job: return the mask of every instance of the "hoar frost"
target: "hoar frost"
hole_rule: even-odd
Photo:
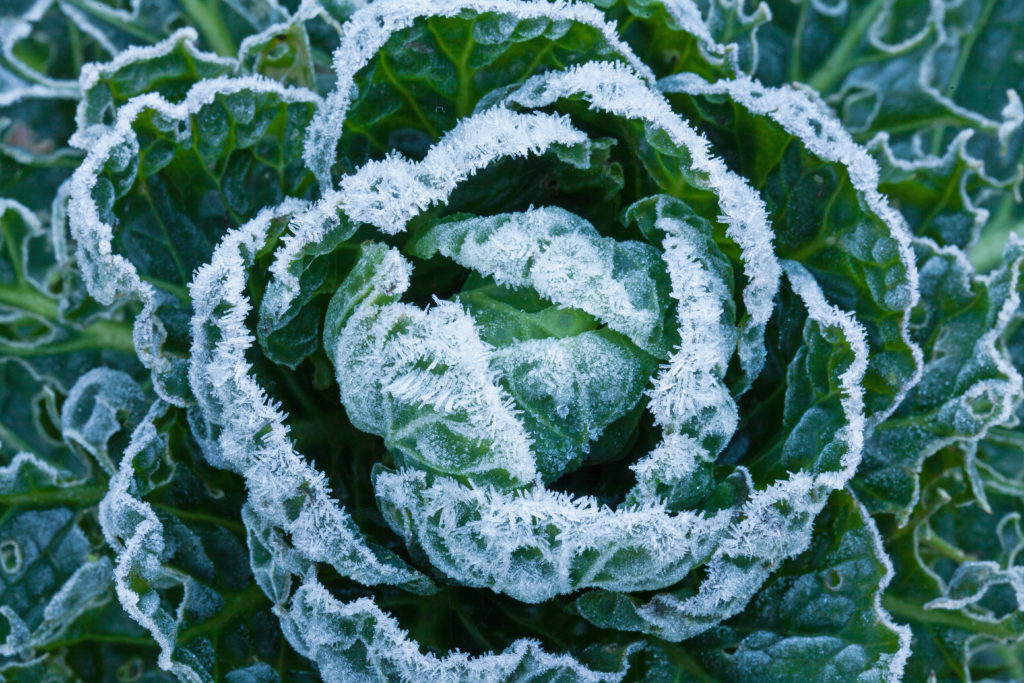
[[[998,39],[970,27],[1020,23],[1010,0],[933,3],[921,11],[899,4],[766,0],[755,8],[724,0],[414,0],[191,3],[40,0],[0,12],[0,358],[0,678],[16,680],[348,681],[895,680],[1001,680],[1020,672],[1024,477],[1019,462],[1021,241],[1011,238],[999,264],[980,274],[971,258],[990,223],[1014,225],[1019,180],[1024,72],[1003,59],[998,106],[967,107],[961,79]]]

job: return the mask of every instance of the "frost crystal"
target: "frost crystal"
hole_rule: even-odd
[[[1024,642],[1024,472],[1021,467],[1024,241],[1012,236],[990,272],[977,267],[1021,219],[1022,72],[1003,27],[1024,21],[1013,0],[914,3],[765,0],[189,0],[25,0],[0,9],[0,345],[0,680],[41,681],[88,679],[152,680],[165,674],[190,683],[287,681],[602,681],[679,679],[968,680],[1016,673]],[[985,94],[978,63],[999,83]]]
[[[723,162],[711,155],[707,142],[674,113],[664,98],[627,67],[612,63],[588,63],[571,69],[532,77],[505,97],[505,104],[530,108],[542,108],[565,98],[583,96],[592,108],[629,119],[636,119],[665,131],[673,142],[690,153],[694,168],[706,174],[706,182],[718,199],[729,236],[742,248],[748,284],[742,297],[749,317],[741,336],[740,359],[750,379],[756,376],[764,361],[760,338],[771,310],[770,302],[777,291],[780,271],[772,246],[772,238],[762,201],[742,179],[727,169]]]
[[[403,231],[407,221],[431,206],[445,199],[463,181],[498,158],[539,154],[555,144],[570,146],[583,144],[587,138],[564,118],[543,114],[522,115],[498,107],[467,118],[431,148],[421,162],[410,162],[396,155],[383,160],[369,162],[353,174],[341,180],[342,207],[353,221],[374,225],[387,235]]]
[[[472,320],[458,304],[441,301],[427,311],[393,301],[407,290],[410,265],[394,250],[366,250],[346,282],[364,277],[363,269],[372,257],[376,268],[355,293],[343,284],[328,310],[326,343],[332,351],[342,401],[354,426],[381,436],[393,447],[432,470],[443,473],[456,473],[469,477],[499,474],[520,485],[534,481],[538,475],[529,449],[530,439],[510,409],[511,399],[496,385],[490,363],[491,349],[480,340]],[[413,408],[417,418],[407,422]],[[340,327],[335,341],[331,332]]]
[[[244,292],[244,269],[264,241],[273,219],[293,214],[304,205],[296,201],[263,212],[250,222],[228,234],[215,252],[212,262],[198,271],[191,287],[195,312],[192,322],[193,339],[190,372],[191,385],[211,431],[219,434],[208,456],[215,465],[232,469],[246,478],[251,507],[267,517],[268,523],[288,531],[296,547],[307,559],[330,563],[339,573],[370,585],[382,583],[404,585],[417,590],[429,590],[430,581],[388,551],[368,546],[349,516],[332,500],[323,474],[310,467],[293,449],[282,415],[250,375],[244,353],[253,340],[244,323],[250,307]],[[297,512],[287,503],[298,494],[302,502]]]
[[[620,243],[610,238],[603,238],[591,224],[559,207],[545,207],[518,213],[440,224],[418,242],[417,255],[427,259],[439,252],[465,267],[493,277],[498,284],[514,287],[530,287],[541,296],[560,306],[577,308],[592,315],[654,355],[663,355],[666,350],[658,347],[657,341],[663,336],[658,290],[653,274],[658,267],[658,253],[653,247],[637,242]]]
[[[344,26],[340,44],[334,54],[334,70],[337,76],[335,88],[311,126],[305,149],[305,158],[324,186],[329,187],[330,169],[351,100],[355,76],[359,70],[365,67],[395,32],[412,25],[415,20],[427,17],[450,17],[468,11],[480,14],[489,12],[507,15],[520,21],[536,20],[574,22],[594,27],[601,31],[612,53],[623,55],[632,66],[650,82],[654,82],[654,75],[619,38],[614,25],[606,21],[601,12],[586,4],[567,3],[562,0],[551,2],[507,0],[380,0],[355,13]]]
[[[147,94],[136,97],[118,110],[116,122],[93,143],[87,156],[71,178],[68,214],[71,233],[77,244],[77,260],[90,293],[100,302],[108,305],[120,299],[129,298],[142,302],[142,310],[136,318],[134,328],[135,346],[140,359],[157,376],[156,388],[162,398],[173,404],[182,405],[187,401],[166,387],[165,377],[183,374],[182,363],[163,351],[168,332],[156,311],[167,302],[168,294],[143,279],[133,262],[114,250],[114,235],[117,228],[99,205],[97,197],[109,183],[97,189],[100,174],[108,163],[123,170],[139,152],[137,136],[132,127],[137,117],[146,112],[186,138],[197,112],[220,96],[242,93],[272,93],[285,102],[318,103],[321,99],[314,93],[305,89],[287,88],[272,80],[255,77],[218,78],[202,81],[192,87],[182,103],[171,103],[156,94]]]

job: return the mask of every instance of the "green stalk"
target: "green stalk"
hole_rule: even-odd
[[[222,56],[233,57],[237,56],[238,50],[225,23],[216,8],[218,3],[209,3],[202,0],[181,0],[182,5],[193,21],[196,27],[205,40],[209,43],[213,50]]]

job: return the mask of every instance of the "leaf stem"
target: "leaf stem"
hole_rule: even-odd
[[[923,607],[889,594],[883,594],[882,599],[882,605],[892,616],[927,624],[941,625],[961,629],[975,633],[982,633],[1001,639],[1011,638],[1015,635],[1001,622],[990,622],[978,619],[972,619],[958,612],[941,609],[925,610]]]
[[[265,603],[269,609],[270,602],[257,583],[252,583],[226,601],[225,607],[213,617],[183,630],[178,636],[178,643],[185,643],[192,639],[209,633],[218,631],[233,619],[261,603]]]
[[[186,510],[172,506],[154,502],[149,503],[155,508],[173,515],[181,519],[199,523],[222,527],[231,531],[240,536],[245,536],[245,530],[244,526],[241,522],[196,510]]]
[[[0,495],[0,500],[4,505],[13,507],[17,506],[46,507],[65,504],[72,504],[78,507],[87,507],[99,502],[107,494],[108,488],[106,484],[90,486],[74,486],[44,491]]]
[[[977,559],[964,552],[933,532],[929,529],[926,533],[922,535],[921,542],[931,550],[942,556],[953,560],[959,563],[968,562]]]
[[[380,52],[378,56],[378,62],[385,76],[406,102],[414,114],[420,121],[431,138],[435,140],[440,137],[440,133],[426,116],[416,99],[404,84],[403,80],[396,76],[389,63],[384,52]]]
[[[196,27],[210,45],[214,51],[223,56],[234,57],[238,54],[238,49],[234,42],[226,25],[216,8],[216,3],[212,6],[202,0],[181,0],[181,4],[194,22]]]
[[[824,96],[829,93],[848,71],[851,56],[879,12],[885,6],[885,0],[873,0],[867,7],[860,11],[856,21],[845,30],[842,38],[819,70],[808,80],[808,84]]]
[[[0,342],[4,354],[25,357],[47,354],[64,353],[87,349],[113,349],[128,353],[135,354],[133,335],[130,324],[111,320],[98,320],[82,328],[69,327],[73,333],[70,338],[52,345],[43,344],[32,348],[22,347]],[[30,285],[22,283],[15,285],[0,285],[0,304],[46,319],[60,326],[67,326],[60,318],[58,302]]]
[[[788,68],[788,81],[794,81],[800,80],[801,72],[800,63],[802,54],[803,40],[803,35],[806,25],[810,2],[802,2],[800,9],[799,16],[796,28],[794,32],[793,47],[790,57]]]

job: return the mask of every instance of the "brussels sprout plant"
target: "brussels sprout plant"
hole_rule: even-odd
[[[1024,330],[1021,304],[1024,213],[1024,5],[1013,0],[201,0],[11,0],[0,9],[0,680],[23,682],[560,681],[1024,681]]]

